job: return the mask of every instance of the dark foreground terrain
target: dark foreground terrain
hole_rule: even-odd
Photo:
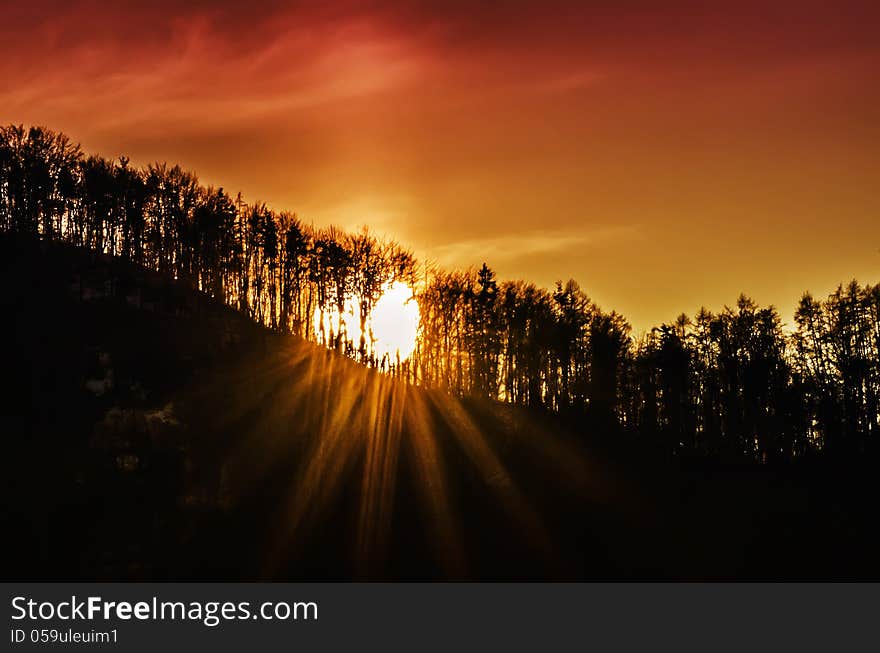
[[[272,335],[227,308],[160,277],[70,247],[2,241],[4,383],[2,422],[4,451],[4,522],[6,579],[170,580],[341,579],[606,579],[880,579],[877,461],[870,458],[835,460],[816,458],[778,466],[671,458],[654,453],[650,446],[570,420],[487,402],[454,400],[442,392],[414,389],[298,339]]]

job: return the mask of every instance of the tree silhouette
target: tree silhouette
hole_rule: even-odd
[[[138,170],[124,157],[116,161],[86,155],[65,136],[40,127],[0,126],[0,229],[13,237],[57,241],[123,259],[158,272],[230,306],[272,330],[309,339],[420,385],[558,412],[607,432],[627,432],[653,442],[671,455],[696,454],[769,461],[795,458],[819,451],[852,456],[877,446],[880,422],[880,287],[849,282],[821,301],[805,293],[794,316],[794,330],[787,334],[774,307],[760,307],[744,295],[717,315],[703,309],[692,319],[685,315],[634,339],[623,316],[597,307],[574,281],[556,284],[553,293],[521,281],[500,281],[485,262],[478,270],[448,271],[420,264],[399,243],[378,239],[365,229],[352,235],[336,228],[314,229],[290,213],[276,213],[261,202],[249,203],[220,189],[202,187],[194,173],[159,162]],[[409,361],[378,359],[369,315],[387,288],[398,280],[412,288],[421,313],[417,349]]]

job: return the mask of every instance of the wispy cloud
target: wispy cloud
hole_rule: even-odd
[[[211,12],[171,18],[155,25],[157,35],[148,39],[139,33],[126,43],[115,36],[111,17],[102,13],[95,20],[107,22],[107,28],[88,41],[78,41],[53,22],[41,26],[46,39],[30,49],[43,48],[39,55],[52,61],[52,65],[34,71],[32,52],[11,50],[0,64],[0,71],[9,83],[0,86],[0,104],[4,119],[26,118],[65,123],[77,115],[108,130],[173,123],[186,125],[190,131],[251,122],[390,90],[417,79],[425,64],[416,35],[394,32],[373,17],[356,15],[298,25],[285,15],[276,15],[272,26],[249,25],[241,30],[251,36],[238,37]],[[85,20],[84,13],[70,14],[70,22]]]
[[[508,260],[523,259],[527,257],[552,254],[556,252],[570,254],[573,248],[594,248],[610,243],[634,239],[640,235],[636,226],[612,226],[592,230],[574,231],[533,231],[517,233],[506,233],[495,236],[455,241],[431,248],[427,253],[430,258],[443,265],[455,267],[472,265],[485,261],[504,262]]]

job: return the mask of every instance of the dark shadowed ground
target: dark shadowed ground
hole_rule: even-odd
[[[585,422],[487,402],[455,400],[444,393],[410,387],[294,338],[271,335],[229,309],[169,281],[87,252],[2,240],[4,384],[2,423],[4,443],[6,578],[114,580],[393,579],[607,580],[676,579],[880,579],[877,461],[812,459],[779,466],[667,458],[645,443],[598,431]]]

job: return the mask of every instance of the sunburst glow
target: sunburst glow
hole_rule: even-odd
[[[380,361],[387,356],[391,363],[409,359],[415,350],[420,320],[420,311],[412,289],[406,282],[396,281],[387,285],[367,318],[365,344],[367,352]],[[346,299],[343,312],[315,310],[313,318],[314,331],[317,338],[326,345],[341,333],[344,340],[357,349],[361,340],[360,308],[362,304],[357,296]]]
[[[412,289],[404,282],[397,281],[390,284],[377,302],[373,310],[371,324],[374,340],[375,352],[380,359],[387,354],[392,360],[398,357],[402,360],[408,359],[414,351],[416,346],[420,316],[419,308]]]

